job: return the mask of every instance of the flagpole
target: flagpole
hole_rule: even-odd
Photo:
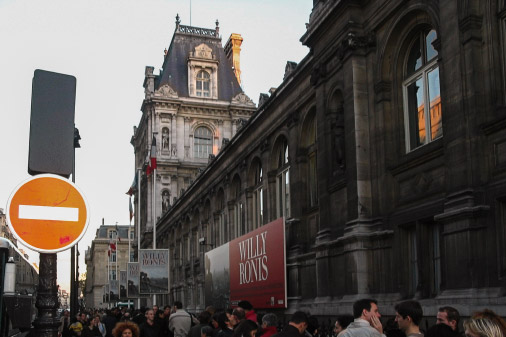
[[[139,263],[140,247],[141,249],[140,242],[141,244],[140,237],[140,221],[141,193],[141,169],[138,169],[137,173],[138,179],[138,189],[137,194],[138,198],[137,201],[138,205],[137,210],[136,224],[137,228],[137,243],[138,241],[137,250],[137,260]],[[140,307],[140,297],[138,297],[137,300],[137,309],[141,308]]]
[[[108,258],[108,285],[109,289],[107,289],[106,296],[106,298],[108,302],[108,308],[110,308],[110,288],[111,290],[110,281],[110,267],[111,251],[110,242],[109,240],[108,247],[108,253],[109,251]]]
[[[153,217],[152,215],[153,221],[153,249],[156,249],[156,206],[155,199],[156,193],[155,189],[156,183],[156,169],[155,167],[153,174],[153,208],[152,206],[153,212]],[[156,294],[153,294],[153,305],[156,305]]]
[[[117,221],[116,223],[116,228],[115,247],[115,280],[115,284],[118,283],[118,289],[117,287],[118,293],[118,299],[119,297],[119,286],[118,267],[118,259],[119,255],[118,248],[118,242],[119,230],[117,226]]]
[[[129,198],[129,221],[128,240],[128,256],[127,263],[130,262],[131,262],[131,243],[130,234],[132,222],[132,218],[133,216],[132,212],[131,195]],[[128,265],[127,266],[128,268]]]

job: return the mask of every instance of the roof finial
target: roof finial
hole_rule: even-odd
[[[179,26],[181,21],[180,20],[179,14],[177,14],[176,17],[176,30],[179,30]]]
[[[218,37],[219,37],[219,22],[217,18],[215,24],[216,24],[216,28],[215,32],[216,30],[215,36]]]

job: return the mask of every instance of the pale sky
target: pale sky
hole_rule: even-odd
[[[81,134],[81,149],[76,150],[76,183],[84,193],[90,206],[91,219],[87,232],[79,243],[80,257],[80,273],[85,273],[84,252],[90,246],[103,217],[106,224],[128,225],[129,221],[127,191],[134,177],[134,154],[130,139],[141,116],[140,108],[144,97],[143,84],[145,66],[154,66],[156,75],[162,65],[164,49],[169,47],[175,26],[175,15],[180,14],[182,25],[190,25],[190,1],[153,0],[0,0],[0,163],[0,207],[5,210],[9,196],[17,185],[30,177],[27,171],[32,79],[35,68],[76,76],[77,80],[75,123]],[[215,29],[215,20],[219,20],[222,43],[226,42],[231,33],[240,33],[244,40],[241,53],[241,64],[243,91],[257,104],[259,94],[281,84],[287,60],[298,62],[310,51],[298,41],[304,33],[312,7],[312,0],[192,0],[191,5],[191,26]],[[69,289],[70,271],[70,251],[58,253],[58,283],[65,289]],[[39,263],[38,253],[26,249],[32,262]]]

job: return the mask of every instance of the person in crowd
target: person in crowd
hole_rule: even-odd
[[[429,328],[425,334],[425,337],[459,337],[460,335],[448,325],[443,323],[438,323]]]
[[[105,323],[104,325],[101,321],[101,317],[103,317],[97,312],[94,316],[97,321],[97,328],[98,328],[100,332],[102,337],[105,337],[106,335],[106,330]]]
[[[207,325],[201,328],[201,336],[198,337],[212,337],[213,335],[213,328],[211,326]]]
[[[141,307],[131,320],[139,326],[144,323],[146,318],[145,315],[147,309],[145,307]]]
[[[113,337],[140,337],[140,333],[139,328],[135,323],[126,321],[128,322],[121,322],[116,325],[112,332]]]
[[[161,328],[161,332],[162,336],[172,337],[172,333],[169,330],[169,320],[171,312],[171,308],[169,305],[165,305],[162,313]]]
[[[342,331],[346,329],[349,324],[353,321],[353,316],[351,315],[341,315],[337,316],[334,326],[333,331],[336,337],[341,331]]]
[[[174,312],[170,315],[169,322],[169,329],[174,335],[174,337],[187,337],[189,331],[191,327],[192,318],[183,308],[183,304],[179,301],[174,301]]]
[[[460,318],[460,314],[459,314],[458,310],[450,306],[443,306],[445,307],[440,307],[437,314],[436,319],[437,324],[445,324],[452,328],[453,330],[458,332],[458,326]]]
[[[256,323],[250,320],[246,319],[244,319],[244,321],[239,324],[234,330],[233,337],[255,337],[255,335],[258,329],[258,327]]]
[[[205,326],[210,326],[211,315],[208,311],[204,311],[199,314],[199,324],[196,325],[190,328],[189,332],[188,337],[200,337],[202,328]]]
[[[238,303],[238,307],[242,308],[244,310],[245,314],[245,318],[250,320],[256,323],[258,322],[257,319],[257,315],[254,310],[253,306],[250,302],[246,300],[243,300]]]
[[[216,312],[216,310],[214,306],[210,305],[211,306],[208,306],[204,309],[207,311],[211,314],[212,317]]]
[[[145,314],[146,317],[146,321],[139,327],[140,333],[140,337],[159,337],[160,335],[160,328],[157,324],[156,325],[154,320],[155,318],[155,314],[153,310],[154,309],[148,309]]]
[[[310,315],[308,318],[307,329],[306,327],[305,333],[306,337],[312,337],[317,335],[319,327],[319,325],[318,321],[316,317]]]
[[[233,329],[233,325],[230,320],[231,314],[232,313],[226,312],[222,312],[218,314],[217,320],[219,327],[218,333],[217,333],[216,337],[232,337],[234,331]]]
[[[424,335],[420,332],[419,325],[421,320],[423,316],[423,311],[421,306],[419,302],[413,300],[409,300],[397,304],[395,307],[396,313],[395,321],[396,321],[400,329],[405,333],[407,337],[423,337]]]
[[[116,325],[117,321],[115,314],[115,308],[106,311],[106,315],[103,319],[102,321],[104,324],[106,328],[106,337],[112,337],[112,331]]]
[[[82,323],[77,320],[77,317],[71,317],[71,323],[69,327],[70,332],[70,336],[74,337],[77,336],[81,336],[81,334],[83,327]]]
[[[502,334],[506,337],[506,323],[504,319],[503,319],[493,311],[488,309],[479,312],[475,312],[472,317],[473,319],[484,318],[482,319],[487,319],[491,321],[496,325],[500,327]]]
[[[70,322],[70,312],[67,310],[65,310],[60,320],[60,325],[58,329],[58,335],[61,337],[70,337],[70,332],[69,327],[71,323]]]
[[[301,311],[296,311],[291,317],[287,326],[279,333],[274,335],[276,337],[301,337],[305,335],[305,331],[307,327],[308,323],[308,318],[307,314]]]
[[[465,335],[468,337],[505,337],[501,329],[501,326],[496,322],[487,318],[472,318],[464,322]]]
[[[384,334],[388,337],[406,337],[406,334],[400,329],[399,328],[397,323],[395,319],[395,317],[391,317],[385,322],[384,327]]]
[[[234,330],[245,320],[246,320],[245,312],[243,308],[239,307],[236,307],[232,312],[232,316],[230,320],[231,320],[234,326]]]
[[[277,333],[277,325],[278,321],[276,315],[272,313],[266,313],[262,318],[262,323],[261,328],[262,326],[263,333],[260,337],[270,337]]]
[[[354,321],[349,324],[347,328],[340,333],[338,337],[376,337],[383,336],[383,328],[380,319],[381,315],[378,308],[376,299],[362,299],[357,301],[353,305],[353,309]]]
[[[83,327],[83,329],[81,333],[81,337],[102,337],[102,335],[98,327],[98,323],[100,323],[100,319],[95,317],[93,317],[90,321],[89,325]]]

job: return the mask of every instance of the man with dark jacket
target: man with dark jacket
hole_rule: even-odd
[[[106,311],[106,315],[103,320],[106,330],[106,337],[113,337],[112,332],[117,322],[117,320],[115,316],[115,308]]]
[[[148,309],[145,314],[146,318],[146,322],[140,325],[140,337],[159,337],[160,335],[160,328],[154,321],[155,315],[153,309]]]
[[[304,336],[305,331],[307,327],[308,321],[308,317],[305,312],[300,311],[296,311],[292,316],[290,320],[288,325],[279,333],[274,335],[276,337],[300,337]]]

